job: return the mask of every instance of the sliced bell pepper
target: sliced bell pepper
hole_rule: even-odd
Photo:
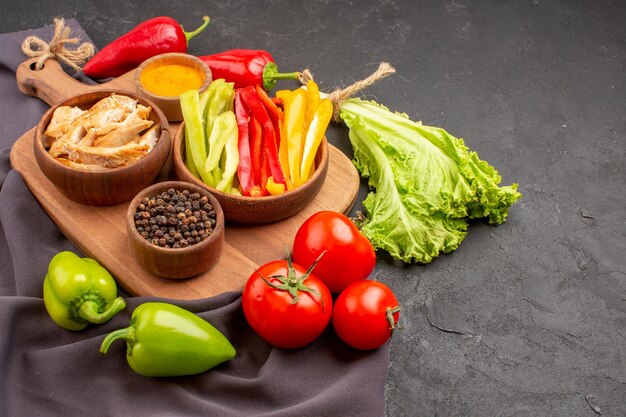
[[[272,98],[273,103],[278,107],[280,111],[279,126],[280,138],[278,154],[279,152],[279,159],[286,181],[287,190],[293,189],[294,187],[291,177],[289,160],[288,145],[289,144],[288,137],[285,130],[285,123],[283,105],[284,107],[284,99],[276,96]],[[282,90],[280,93],[285,96],[291,93],[287,90]]]
[[[222,178],[215,188],[223,192],[232,193],[234,180],[238,165],[239,165],[238,138],[236,117],[233,112],[224,112],[228,118],[227,124],[232,125],[232,132],[229,136],[224,148],[224,166]]]
[[[287,137],[284,133],[284,119],[282,116],[279,121],[279,130],[281,133],[281,140],[279,143],[279,161],[283,170],[285,177],[286,188],[291,191],[294,187],[293,183],[291,179],[290,169],[289,162],[289,155],[288,150],[289,142]]]
[[[259,185],[251,193],[252,196],[257,196],[268,195],[266,187],[267,180],[270,175],[269,170],[269,166],[267,153],[265,150],[265,144],[262,127],[261,126],[257,119],[252,116],[251,115],[249,125],[249,130],[251,150],[252,168],[253,174],[255,178],[255,183]]]
[[[271,120],[274,127],[276,138],[277,143],[281,142],[280,141],[279,121],[281,117],[281,111],[268,95],[267,92],[257,85],[256,87],[256,91],[259,98],[263,104]]]
[[[238,139],[239,161],[237,171],[237,175],[241,188],[242,194],[249,196],[251,191],[256,185],[253,177],[251,161],[249,133],[249,115],[248,110],[241,96],[241,90],[235,90],[234,107],[238,129]]]
[[[200,178],[199,173],[194,163],[193,159],[188,131],[185,128],[184,136],[185,134],[185,164],[193,176]]]
[[[271,176],[271,172],[269,160],[269,155],[265,146],[265,138],[263,141],[263,146],[261,154],[261,166],[260,170],[261,180],[260,184],[261,186],[261,195],[268,195],[267,184],[268,180]]]
[[[319,87],[314,81],[309,79],[307,82],[306,95],[306,106],[304,127],[303,128],[305,133],[307,131],[319,104],[320,100]]]
[[[284,193],[285,191],[285,185],[276,183],[273,181],[273,177],[270,176],[267,181],[266,188],[269,194],[272,195],[279,195]]]
[[[43,285],[43,297],[46,310],[55,323],[68,330],[82,330],[90,323],[104,323],[125,308],[126,304],[123,298],[117,296],[117,286],[111,274],[95,260],[90,258],[82,258],[72,252],[64,251],[55,255],[50,261]]]
[[[189,130],[185,129],[185,139],[186,143],[185,154],[185,163],[188,168],[193,175],[198,178],[202,179],[194,163],[192,153],[192,149],[189,145]],[[206,119],[204,115],[206,111],[207,105],[210,99],[210,95],[214,93],[214,90],[207,89],[199,94],[199,110],[202,115],[203,121],[206,126]],[[208,144],[206,134],[204,138],[205,145],[205,149],[208,149]]]
[[[208,171],[213,171],[218,167],[223,150],[230,137],[237,134],[237,123],[234,113],[230,111],[226,111],[218,116],[214,121],[212,130],[209,139],[209,150],[205,165],[205,169]]]
[[[272,176],[277,183],[285,184],[285,179],[284,174],[281,168],[278,156],[278,144],[276,141],[276,136],[273,124],[261,100],[257,94],[255,87],[250,86],[240,89],[242,98],[249,109],[251,114],[257,119],[263,128],[264,142],[265,150],[268,156],[269,167]]]
[[[201,106],[205,100],[205,105],[203,109],[203,116],[205,131],[205,141],[207,149],[207,159],[205,162],[205,167],[213,181],[209,186],[216,187],[222,176],[222,171],[216,168],[226,139],[220,135],[219,132],[213,133],[213,128],[218,117],[225,112],[233,109],[233,104],[234,90],[231,83],[227,83],[224,79],[218,79],[211,82],[205,92],[200,95],[200,102]],[[211,149],[214,145],[218,149]]]
[[[180,103],[183,116],[185,123],[185,127],[189,140],[189,146],[194,164],[203,182],[211,186],[215,186],[215,182],[210,172],[205,169],[207,154],[204,129],[204,124],[202,114],[200,107],[200,99],[198,90],[188,90],[180,95]]]
[[[300,170],[300,175],[303,182],[307,180],[314,168],[313,165],[316,154],[320,144],[324,137],[327,128],[333,113],[333,105],[329,99],[322,99],[318,105],[311,122],[306,135],[302,163]]]
[[[206,91],[208,98],[203,115],[205,123],[205,130],[207,141],[211,134],[215,120],[219,115],[229,110],[233,110],[234,89],[233,88],[232,83],[228,83],[223,79],[218,79],[211,82]],[[210,151],[210,146],[207,150]]]
[[[199,106],[203,119],[206,119],[206,112],[207,106],[212,97],[215,93],[215,89],[208,88],[201,93],[199,93]],[[210,83],[209,86],[210,88]]]
[[[252,170],[252,174],[254,177],[255,184],[263,185],[263,180],[261,174],[261,168],[263,160],[263,142],[262,129],[260,123],[254,117],[250,117],[249,124],[249,130],[250,150]]]
[[[319,88],[316,82],[310,79],[307,81],[306,96],[306,105],[305,118],[303,128],[303,133],[305,137],[301,143],[302,160],[301,165],[301,170],[305,159],[304,152],[307,132],[320,102]],[[314,172],[314,167],[312,165],[311,168],[306,175],[301,175],[301,180],[303,184]]]
[[[272,122],[274,128],[278,150],[278,158],[284,175],[287,188],[292,189],[291,183],[288,158],[288,141],[283,139],[284,114],[281,108],[279,108],[274,99],[270,98],[265,90],[258,86],[256,86],[257,93],[268,113]],[[282,106],[282,100],[279,101]]]
[[[288,150],[289,170],[292,182],[295,188],[303,183],[300,177],[300,167],[302,159],[302,143],[304,139],[303,127],[304,123],[306,107],[306,92],[302,89],[297,89],[287,93],[281,91],[277,92],[277,96],[283,99],[284,107],[284,130],[285,136],[288,141]]]

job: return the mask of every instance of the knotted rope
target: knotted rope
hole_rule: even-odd
[[[382,62],[374,73],[362,80],[354,82],[354,83],[343,89],[337,88],[329,95],[329,98],[333,104],[333,120],[337,122],[340,121],[340,107],[342,103],[353,96],[358,92],[370,86],[384,78],[396,72],[395,70],[388,62]],[[312,73],[306,68],[300,75],[298,79],[301,84],[305,85],[309,79],[313,80]]]
[[[35,68],[38,70],[42,69],[45,61],[49,58],[64,62],[73,68],[78,71],[82,68],[78,65],[83,63],[94,54],[94,46],[90,43],[83,43],[75,49],[67,49],[65,45],[75,45],[80,42],[80,38],[76,37],[70,38],[71,28],[65,25],[64,19],[60,18],[54,18],[54,24],[55,24],[53,37],[49,44],[35,36],[28,36],[22,43],[21,47],[24,54],[31,58],[38,57]]]

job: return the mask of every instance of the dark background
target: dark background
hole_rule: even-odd
[[[324,92],[345,86],[373,72],[380,61],[389,61],[398,72],[362,94],[425,124],[446,128],[500,171],[504,186],[517,181],[524,198],[511,209],[507,222],[497,227],[475,222],[458,250],[427,265],[402,265],[380,252],[374,277],[392,287],[402,304],[401,328],[392,338],[386,392],[387,416],[594,416],[593,404],[606,416],[626,416],[626,141],[626,3],[619,1],[438,1],[201,1],[3,1],[0,23],[1,33],[52,25],[52,17],[76,18],[99,48],[151,16],[170,15],[190,31],[199,25],[205,13],[213,19],[207,30],[190,42],[189,53],[206,54],[233,48],[269,49],[283,71],[310,69]],[[328,133],[330,142],[351,154],[346,128],[333,124]],[[354,213],[367,191],[364,183]]]

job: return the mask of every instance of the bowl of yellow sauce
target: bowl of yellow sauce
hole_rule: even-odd
[[[212,80],[212,74],[207,64],[195,56],[183,53],[167,53],[152,57],[141,64],[135,73],[135,84],[140,93],[155,103],[165,115],[168,121],[175,122],[183,120],[179,97],[184,92],[190,90],[198,90],[202,91],[207,88]]]

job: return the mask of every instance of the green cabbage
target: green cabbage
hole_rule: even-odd
[[[375,102],[351,99],[340,104],[340,116],[349,128],[349,136],[354,152],[354,162],[362,177],[367,178],[371,191],[362,203],[366,214],[361,230],[371,241],[375,248],[387,251],[393,257],[408,263],[415,262],[428,263],[441,252],[447,253],[458,248],[467,233],[468,219],[486,218],[490,224],[499,224],[505,221],[509,207],[522,197],[515,184],[500,187],[501,177],[495,169],[467,148],[462,140],[451,135],[441,128],[429,127],[410,120],[406,114],[395,113]]]

